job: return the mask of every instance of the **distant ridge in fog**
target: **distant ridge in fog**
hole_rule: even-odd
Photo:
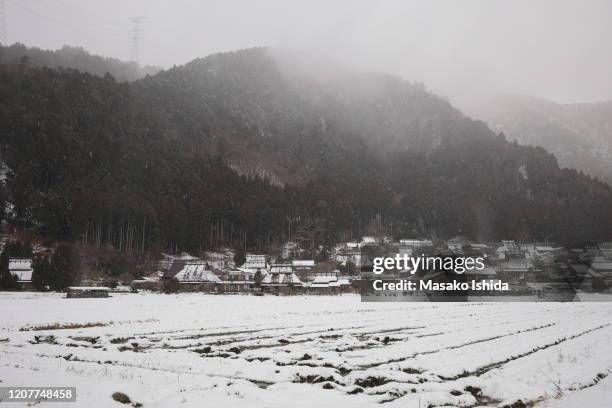
[[[108,73],[119,81],[133,81],[141,78],[145,76],[159,72],[161,69],[157,67],[149,66],[140,67],[136,62],[127,62],[114,58],[104,57],[91,54],[84,49],[80,47],[65,46],[58,50],[45,50],[35,47],[31,48],[19,43],[8,46],[0,46],[0,64],[8,65],[20,63],[26,56],[29,66],[34,67],[65,68],[72,68],[98,76],[102,76]]]
[[[508,138],[526,145],[541,146],[555,154],[561,166],[581,170],[612,185],[612,101],[596,103],[560,104],[537,98],[505,94],[488,98],[482,103],[467,108],[470,113],[486,121],[494,131],[504,131]]]

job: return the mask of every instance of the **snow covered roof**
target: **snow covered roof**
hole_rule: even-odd
[[[313,260],[294,260],[293,259],[292,264],[294,267],[314,267],[315,265],[315,261]]]
[[[31,269],[32,267],[32,259],[28,258],[10,258],[9,261],[9,270],[13,271],[14,270],[24,270]]]
[[[433,244],[431,240],[411,239],[400,239],[399,242],[402,245],[419,247],[422,246],[432,246]]]
[[[161,276],[156,274],[152,274],[150,275],[144,276],[140,279],[133,280],[132,282],[142,282],[155,283],[160,281]]]
[[[32,268],[32,259],[28,258],[9,258],[9,269],[10,273],[17,276],[19,282],[31,282],[32,278],[33,269]]]
[[[267,265],[266,259],[266,255],[254,254],[248,254],[247,253],[245,262],[242,266],[243,268],[252,269],[265,269]]]
[[[338,286],[350,285],[349,277],[341,277],[334,273],[321,273],[316,275],[313,281],[311,282],[310,287],[313,288],[340,287]]]
[[[275,274],[269,274],[264,277],[261,283],[262,285],[279,286],[284,286],[289,284],[298,285],[302,285],[301,280],[293,273],[289,274],[285,274],[277,273]]]
[[[274,264],[270,265],[270,273],[275,274],[292,274],[293,272],[293,265],[291,264]]]
[[[202,263],[194,263],[190,264],[186,264],[174,277],[181,282],[220,282],[220,279],[211,271],[206,269],[206,265]]]
[[[475,249],[489,249],[489,246],[487,244],[477,243],[471,243],[470,246],[471,247]]]
[[[313,285],[318,284],[328,284],[331,282],[337,282],[338,280],[338,276],[333,274],[317,274],[312,282]]]
[[[238,271],[244,274],[248,274],[253,275],[258,271],[253,269],[242,267],[238,267],[234,270],[230,271],[230,275],[231,274],[234,272]],[[267,270],[263,269],[260,269],[260,273],[263,275],[267,274],[268,273]]]
[[[348,277],[339,277],[338,279],[338,283],[340,286],[351,285],[351,283]]]
[[[110,291],[111,289],[112,288],[106,287],[97,287],[93,286],[89,287],[85,286],[74,286],[66,288],[71,291]]]

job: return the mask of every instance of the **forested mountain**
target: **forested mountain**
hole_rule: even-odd
[[[572,241],[610,239],[612,228],[612,189],[574,170],[560,169],[554,156],[540,148],[521,146],[491,132],[484,123],[468,119],[444,100],[427,92],[422,85],[379,74],[347,74],[324,79],[293,74],[265,49],[254,49],[218,54],[129,83],[76,71],[32,68],[0,71],[0,133],[6,178],[2,195],[13,210],[6,216],[31,227],[50,239],[77,239],[96,245],[110,244],[125,251],[158,248],[186,249],[227,244],[261,248],[286,239],[290,220],[295,235],[318,245],[375,231],[401,236],[422,235],[442,237],[460,234],[483,240],[506,238]]]
[[[510,139],[514,139],[523,144],[543,147],[555,154],[561,166],[579,169],[612,185],[612,101],[597,103],[571,104],[560,104],[537,98],[513,95],[499,95],[489,99],[469,111],[488,122],[492,129],[504,132]]]
[[[0,45],[0,64],[14,67],[25,64],[31,67],[70,68],[100,76],[109,73],[119,81],[133,81],[147,75],[159,72],[161,68],[149,66],[141,67],[135,62],[125,62],[117,59],[93,55],[80,47],[65,46],[58,50],[44,50],[35,47],[31,48],[19,43],[8,46]]]

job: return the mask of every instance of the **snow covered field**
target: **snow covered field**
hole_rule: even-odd
[[[128,294],[115,294],[109,299],[63,299],[60,294],[0,293],[0,386],[77,386],[77,403],[47,403],[53,407],[129,407],[111,399],[113,392],[125,392],[134,406],[153,407],[406,407],[531,407],[612,407],[612,308],[612,303],[437,303],[361,303],[359,296],[303,297]]]

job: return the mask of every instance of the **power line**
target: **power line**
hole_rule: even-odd
[[[143,37],[142,36],[143,29],[141,26],[144,17],[133,17],[129,19],[132,25],[132,29],[130,31],[132,43],[132,47],[131,60],[138,63],[140,55],[140,41]]]

